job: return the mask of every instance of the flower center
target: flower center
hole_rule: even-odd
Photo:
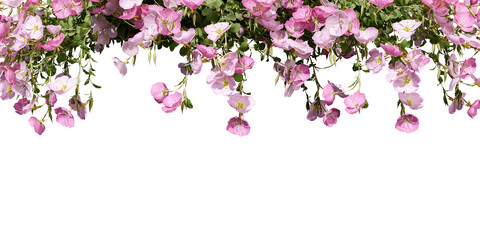
[[[229,81],[225,80],[223,83],[223,87],[225,87],[229,86]]]
[[[405,77],[407,78],[404,78],[404,84],[407,85],[411,82],[411,79],[409,77]]]
[[[409,27],[405,26],[404,29],[405,32],[410,32],[411,30]]]

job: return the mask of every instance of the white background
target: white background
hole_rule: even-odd
[[[362,92],[366,93],[370,106],[359,115],[350,115],[344,111],[343,98],[333,104],[343,112],[335,127],[328,128],[319,120],[310,123],[306,118],[304,93],[297,92],[290,98],[283,97],[283,84],[274,85],[276,74],[272,69],[273,63],[257,63],[253,70],[247,72],[246,90],[252,92],[258,104],[245,116],[251,126],[251,134],[243,138],[228,133],[225,129],[228,119],[236,115],[235,110],[227,105],[226,97],[214,95],[205,81],[210,66],[205,64],[202,73],[189,78],[188,94],[194,105],[194,110],[165,114],[149,94],[151,85],[161,80],[171,87],[183,78],[176,67],[181,58],[165,50],[159,52],[157,66],[147,64],[146,53],[140,54],[135,67],[129,66],[127,75],[122,78],[110,58],[117,56],[124,59],[125,55],[116,47],[98,57],[96,83],[103,86],[95,95],[94,108],[85,121],[77,119],[72,130],[48,121],[44,135],[38,136],[28,124],[28,116],[18,116],[13,109],[14,100],[0,102],[0,239],[99,240],[141,239],[182,240],[200,239],[217,240],[345,239],[394,240],[480,239],[480,166],[478,154],[480,119],[470,119],[464,110],[451,116],[442,101],[441,88],[436,87],[436,72],[423,71],[420,92],[424,98],[424,108],[418,111],[406,110],[420,118],[420,129],[412,134],[401,133],[393,127],[400,111],[396,107],[397,98],[394,89],[384,78],[386,70],[377,75],[363,74]],[[350,65],[340,64],[337,68],[321,72],[321,81],[331,80],[346,85],[355,77]],[[472,101],[480,97],[480,93],[467,93]],[[66,95],[56,105],[66,106]],[[327,61],[318,61],[323,67]]]

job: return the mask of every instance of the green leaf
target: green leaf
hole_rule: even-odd
[[[233,77],[234,78],[236,82],[242,82],[244,79],[242,74],[234,74]]]
[[[206,0],[205,3],[205,4],[209,6],[213,6],[217,9],[221,7],[223,3],[223,1],[221,0]]]
[[[229,30],[230,32],[234,33],[238,33],[241,27],[242,26],[238,23],[233,23],[235,24],[232,24]]]

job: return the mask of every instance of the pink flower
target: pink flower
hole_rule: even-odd
[[[401,37],[405,39],[410,40],[411,36],[415,33],[415,31],[421,24],[421,22],[417,22],[414,20],[402,20],[402,21],[395,23],[391,24],[394,29],[400,36]]]
[[[269,10],[269,7],[264,7],[259,1],[255,0],[242,0],[242,3],[247,10],[253,15],[258,17],[259,16],[260,16]]]
[[[166,85],[162,82],[158,82],[158,83],[153,84],[151,88],[151,94],[157,103],[161,104],[165,98],[169,95],[169,91]]]
[[[280,1],[282,2],[284,8],[291,9],[295,9],[300,8],[303,4],[303,0],[284,0]]]
[[[230,106],[234,108],[240,113],[246,113],[250,111],[255,104],[255,100],[250,96],[247,95],[243,96],[241,94],[237,93],[234,94],[229,97],[229,98],[228,102]]]
[[[285,27],[289,33],[293,38],[300,38],[304,33],[305,28],[306,26],[305,22],[297,21],[291,18],[290,20],[286,21],[285,26]]]
[[[419,121],[417,117],[411,114],[404,114],[398,118],[396,124],[395,123],[395,128],[400,131],[403,132],[409,133],[414,132],[418,129],[419,125]]]
[[[307,119],[311,121],[313,121],[317,119],[318,118],[322,118],[325,116],[325,112],[327,112],[327,107],[326,109],[325,101],[321,100],[320,102],[316,101],[310,105],[309,110],[307,115]]]
[[[346,106],[346,111],[351,114],[354,114],[358,112],[364,106],[366,99],[366,98],[365,94],[357,92],[353,93],[355,94],[349,96],[345,98],[344,103]]]
[[[70,111],[62,107],[59,107],[55,109],[55,114],[57,114],[56,121],[63,126],[71,128],[74,127],[74,118]]]
[[[460,29],[466,32],[470,32],[474,29],[475,19],[470,13],[466,12],[464,13],[459,13],[455,14],[454,20],[456,24],[460,27]]]
[[[52,0],[52,4],[51,5],[55,15],[59,18],[61,19],[66,18],[70,16],[74,16],[78,14],[82,11],[82,4],[81,0]]]
[[[197,44],[197,48],[202,54],[203,55],[208,59],[212,59],[216,57],[217,55],[217,49],[213,47],[209,47],[199,44]]]
[[[40,135],[44,132],[45,128],[44,124],[35,117],[31,117],[28,121],[31,127],[33,127],[35,132]]]
[[[338,10],[332,14],[332,15],[327,18],[325,24],[325,28],[327,28],[331,36],[341,36],[345,34],[348,31],[350,22],[348,20],[348,16],[345,12]]]
[[[407,54],[406,60],[408,67],[415,71],[422,71],[424,66],[430,62],[430,59],[426,56],[424,55],[420,49],[415,49]]]
[[[361,30],[360,29],[359,33],[354,35],[355,39],[360,42],[364,44],[367,44],[374,41],[377,38],[378,34],[378,29],[377,29],[373,27],[370,27],[363,31]]]
[[[46,27],[47,31],[53,35],[57,35],[60,31],[62,27],[59,25],[47,25]]]
[[[189,8],[194,9],[198,8],[205,0],[181,0],[183,4]]]
[[[235,72],[236,68],[236,65],[238,61],[238,53],[236,52],[228,52],[228,53],[221,57],[218,61],[219,62],[221,71],[228,76],[232,76]]]
[[[394,0],[369,0],[371,3],[381,8],[383,8],[391,4]]]
[[[385,44],[380,44],[381,48],[389,55],[393,57],[401,56],[403,53],[404,52],[400,51],[398,46],[388,45],[390,44],[383,45]]]
[[[455,113],[456,110],[460,110],[462,109],[464,104],[464,100],[463,100],[466,94],[466,93],[461,94],[463,95],[456,95],[451,104],[449,107],[449,113],[451,114]]]
[[[466,60],[461,64],[460,73],[460,77],[463,79],[465,79],[473,75],[476,71],[476,59],[474,58],[470,58]]]
[[[114,64],[119,71],[122,76],[125,76],[127,72],[127,68],[125,62],[122,61],[116,57],[113,57]]]
[[[309,57],[313,52],[313,48],[310,47],[306,41],[298,39],[294,41],[289,39],[289,45],[295,50],[294,53],[294,54],[300,58],[305,59],[309,58]]]
[[[25,114],[30,111],[31,111],[37,99],[36,98],[32,101],[31,101],[26,98],[22,98],[17,101],[18,102],[14,104],[14,108],[16,113],[21,115]]]
[[[57,97],[55,93],[56,92],[54,92],[50,90],[48,90],[45,95],[46,103],[47,104],[51,107],[55,107],[54,106],[57,101]]]
[[[230,95],[235,91],[236,87],[236,83],[233,77],[225,75],[226,74],[221,74],[219,78],[216,79],[213,83],[211,87],[212,89],[215,94],[221,94],[225,96],[229,96]]]
[[[252,68],[255,62],[254,62],[253,58],[246,56],[242,56],[244,57],[239,58],[237,63],[236,66],[235,73],[238,74],[242,74],[247,70]]]
[[[292,69],[291,76],[291,83],[296,86],[301,86],[306,81],[310,78],[310,71],[308,66],[304,64],[301,64],[296,66]]]
[[[164,107],[163,105],[162,110],[166,113],[170,113],[176,110],[177,107],[180,106],[180,105],[182,101],[182,94],[178,92],[176,92],[174,93],[169,95],[164,98],[163,101]]]
[[[193,72],[193,73],[198,74],[200,73],[203,65],[202,55],[200,51],[197,49],[196,49],[192,51],[191,56],[192,54],[192,59],[190,63],[190,66]]]
[[[377,50],[379,49],[372,49],[369,53],[370,57],[366,62],[366,66],[372,73],[376,73],[380,72],[385,65],[385,59],[384,54],[379,51]]]
[[[45,45],[41,45],[41,49],[42,48],[47,51],[51,51],[57,48],[63,41],[65,37],[64,33],[60,33],[60,34],[52,39],[47,41]]]
[[[286,50],[290,50],[291,48],[287,40],[288,40],[288,36],[286,32],[281,30],[279,31],[270,31],[270,35],[272,42],[273,45],[282,49]]]
[[[396,78],[396,79],[393,83],[393,85],[396,91],[399,92],[411,93],[414,92],[418,89],[419,85],[420,79],[418,75],[411,71],[407,71],[407,72]]]
[[[6,0],[2,2],[4,3],[4,4],[11,8],[15,8],[21,5],[25,0]]]
[[[119,0],[119,6],[126,10],[130,9],[136,6],[140,6],[142,4],[143,0]]]
[[[337,108],[333,108],[326,112],[324,118],[323,116],[323,121],[326,126],[331,127],[337,123],[337,120],[340,116],[340,110],[336,109]]]
[[[183,31],[183,30],[179,32],[173,36],[173,40],[179,44],[186,44],[190,42],[193,38],[195,36],[196,32],[194,28],[191,28],[187,31]]]
[[[349,95],[344,94],[343,90],[342,90],[334,84],[329,81],[329,82],[323,89],[322,95],[325,100],[325,102],[328,106],[329,105],[333,104],[336,95],[337,95],[343,98],[347,97]]]
[[[38,40],[43,37],[43,31],[44,27],[42,23],[41,18],[38,16],[28,16],[25,20],[23,24],[21,26],[23,31],[28,37],[30,39]]]
[[[60,95],[65,93],[75,86],[76,86],[77,82],[77,78],[72,78],[68,75],[58,74],[55,79],[55,80],[51,82],[47,85],[49,89]]]
[[[235,135],[241,136],[245,136],[249,134],[250,130],[250,127],[247,121],[242,118],[238,117],[232,117],[228,122],[226,129],[226,130]]]
[[[480,107],[480,100],[476,100],[471,106],[468,111],[469,112],[467,112],[469,116],[473,119],[477,114],[477,112]]]
[[[71,98],[69,102],[69,106],[72,110],[77,112],[78,117],[83,120],[85,120],[87,112],[86,111],[86,107],[84,103],[82,103],[80,99],[76,98]]]
[[[232,26],[227,22],[219,22],[217,23],[208,25],[205,27],[204,28],[205,32],[208,34],[207,38],[213,41],[214,42],[215,42]]]
[[[415,110],[419,109],[423,107],[422,102],[423,102],[423,98],[417,93],[413,92],[414,93],[398,93],[398,96],[402,103],[403,103],[408,106],[412,109]]]
[[[180,22],[181,18],[179,16],[180,10],[178,13],[171,9],[164,9],[164,10],[160,12],[161,19],[159,19],[160,26],[159,24],[158,30],[159,34],[165,35],[174,34],[178,33],[180,30]],[[181,13],[182,13],[183,16],[183,10]]]

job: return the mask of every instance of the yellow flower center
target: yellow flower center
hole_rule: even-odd
[[[404,78],[404,84],[406,85],[410,83],[411,79],[409,77],[405,77],[407,78]]]
[[[39,26],[37,25],[36,24],[33,28],[34,31],[39,31]]]
[[[223,83],[223,87],[225,87],[229,86],[229,81],[225,80]]]
[[[67,85],[63,85],[61,89],[61,91],[65,91],[67,89]]]
[[[238,110],[239,109],[243,109],[244,108],[244,104],[241,102],[240,101],[237,105]]]
[[[409,27],[405,26],[404,29],[405,32],[410,32],[411,30]]]
[[[413,103],[412,99],[407,99],[407,101],[406,99],[407,105],[412,106],[413,104]]]
[[[216,33],[219,35],[223,34],[222,33],[222,30],[221,29],[217,29]]]

